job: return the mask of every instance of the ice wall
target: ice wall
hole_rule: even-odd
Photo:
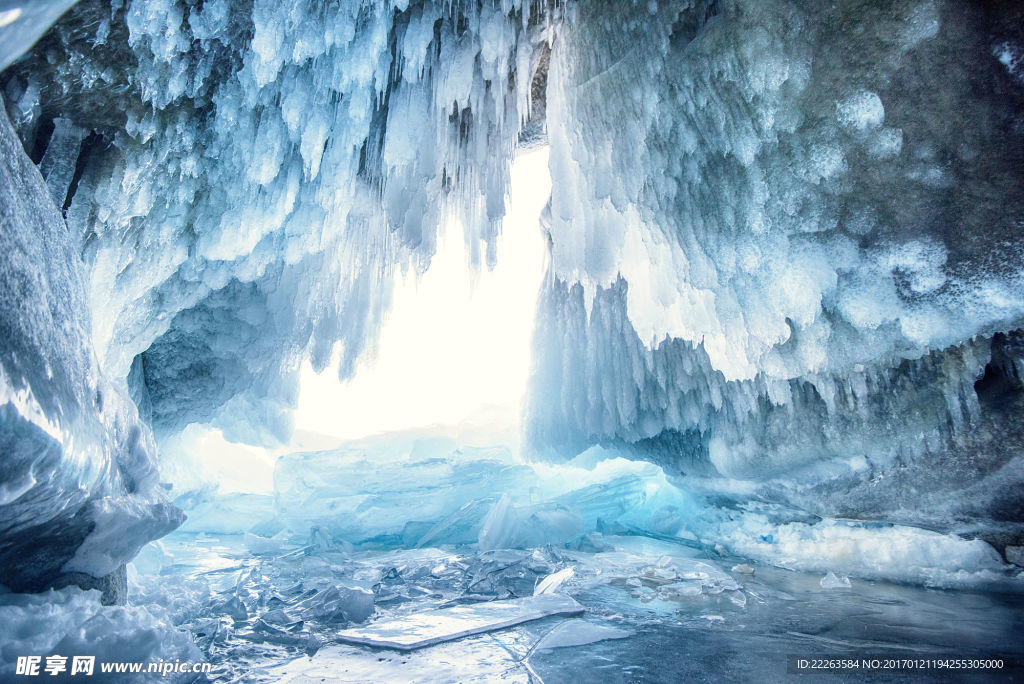
[[[89,306],[93,314],[92,336],[104,370],[115,378],[127,377],[159,436],[196,421],[218,423],[232,437],[267,443],[287,438],[290,426],[286,410],[295,402],[295,370],[305,353],[322,369],[340,342],[343,375],[372,344],[396,268],[424,269],[435,249],[438,227],[451,215],[463,220],[476,263],[493,263],[514,146],[529,109],[531,68],[547,22],[530,1],[474,2],[253,2],[218,0],[199,3],[86,0],[80,3],[21,61],[5,73],[3,86],[26,149],[64,160],[73,171],[51,185],[87,263]]]
[[[26,156],[5,113],[0,111],[0,248],[0,486],[0,584],[21,591],[72,583],[103,589],[108,602],[124,598],[124,564],[144,544],[169,532],[183,520],[180,511],[168,502],[158,485],[153,438],[122,383],[110,383],[101,371],[91,342],[84,265],[38,170]]]
[[[28,158],[10,151],[9,195],[32,201],[4,215],[13,255],[39,295],[12,296],[4,372],[12,415],[3,436],[31,448],[1,480],[9,498],[39,490],[41,532],[69,535],[45,548],[51,560],[15,567],[107,573],[139,538],[174,522],[152,489],[148,436],[134,409],[161,437],[196,421],[216,424],[229,438],[269,444],[287,438],[298,363],[308,354],[319,369],[338,351],[343,375],[372,347],[396,268],[424,269],[435,250],[438,226],[452,216],[464,223],[475,262],[492,264],[516,140],[536,140],[538,120],[524,129],[542,72],[549,75],[544,99],[554,190],[546,225],[551,262],[539,316],[528,436],[539,449],[565,456],[595,442],[618,443],[681,474],[757,481],[744,495],[773,498],[824,514],[978,526],[1006,522],[998,534],[1020,536],[1021,366],[1024,121],[1021,11],[1014,2],[960,3],[951,0],[821,3],[810,0],[700,0],[669,2],[447,0],[272,3],[268,0],[81,0],[27,55],[0,74],[6,107]],[[28,539],[18,513],[5,539]],[[121,520],[150,520],[130,535]],[[39,240],[39,220],[59,239]]]
[[[953,494],[1002,470],[1006,474],[977,517],[1020,520],[1006,510],[1020,479],[1017,463],[1019,372],[992,358],[1007,348],[992,335],[1020,328],[1024,311],[1023,228],[1024,220],[1024,87],[1019,70],[1024,15],[1015,3],[973,4],[925,0],[888,3],[788,1],[696,0],[692,2],[570,3],[551,53],[547,100],[553,191],[549,220],[551,267],[538,325],[530,434],[535,445],[565,451],[592,442],[626,442],[680,472],[762,481],[782,480],[775,491],[836,513],[870,517],[920,505],[943,523],[950,499],[922,503],[917,490]],[[987,368],[1002,397],[986,404],[983,380]]]
[[[58,18],[78,0],[51,0],[44,2],[29,0],[1,0],[0,5],[0,72],[31,47]]]

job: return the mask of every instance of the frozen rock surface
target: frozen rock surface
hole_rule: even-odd
[[[35,0],[3,0],[0,4],[0,72],[17,59],[34,44],[55,21],[78,0],[49,0],[42,2]]]
[[[101,371],[92,347],[83,263],[39,172],[24,152],[4,111],[0,111],[0,254],[0,522],[0,582],[12,589],[37,591],[52,585],[73,583],[104,588],[109,597],[119,593],[110,584],[119,581],[114,574],[142,545],[169,532],[181,522],[181,515],[158,486],[154,442],[149,428],[140,418],[124,384],[109,381]],[[94,580],[109,576],[105,583]]]

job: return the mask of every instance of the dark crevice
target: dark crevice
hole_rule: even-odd
[[[37,130],[29,156],[34,164],[38,166],[43,158],[52,138],[55,128],[54,120],[47,118],[41,121]]]
[[[1024,359],[1024,331],[1017,330],[1006,333],[998,333],[992,337],[992,354],[990,362],[986,366],[982,378],[975,382],[974,388],[981,406],[988,411],[1005,411],[1009,407],[1016,406],[1018,400],[1024,396],[1024,382],[1018,368],[1017,361]]]
[[[79,154],[77,158],[74,172],[65,198],[61,208],[62,212],[66,212],[70,206],[79,186],[81,180],[90,161],[104,149],[107,144],[105,139],[100,133],[92,132],[83,140]]]

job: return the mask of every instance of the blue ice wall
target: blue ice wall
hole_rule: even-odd
[[[551,57],[546,101],[553,189],[548,221],[552,265],[540,307],[528,431],[538,450],[563,453],[590,443],[627,443],[676,471],[761,482],[779,498],[834,515],[900,517],[942,525],[963,519],[1007,522],[1007,538],[1019,538],[1020,468],[1020,328],[1024,319],[1024,92],[1022,12],[1014,3],[971,4],[926,0],[885,3],[697,1],[647,3],[569,3]],[[957,493],[970,486],[977,498]]]
[[[16,590],[38,590],[64,581],[99,585],[115,599],[118,572],[142,545],[173,530],[184,519],[159,487],[151,429],[140,419],[123,383],[111,382],[101,371],[91,342],[84,265],[38,170],[27,157],[4,112],[0,111],[0,264],[0,339],[3,345],[0,364],[0,583]],[[98,583],[83,576],[109,579]]]

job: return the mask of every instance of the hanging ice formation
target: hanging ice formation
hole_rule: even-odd
[[[545,113],[554,189],[547,224],[551,267],[540,305],[527,433],[537,453],[558,459],[595,443],[615,444],[677,472],[754,480],[758,494],[825,514],[913,520],[1019,541],[1021,364],[1024,95],[1022,11],[1011,2],[971,4],[940,0],[824,4],[813,0],[459,1],[81,0],[23,57],[8,35],[38,36],[54,15],[3,14],[0,86],[13,127],[1,122],[3,204],[2,311],[0,583],[40,587],[76,572],[103,577],[181,519],[157,487],[154,441],[197,421],[217,425],[232,439],[268,444],[287,439],[297,364],[307,355],[322,369],[339,343],[344,374],[373,343],[395,269],[428,265],[443,216],[461,216],[477,261],[494,262],[511,157],[534,111]],[[31,561],[21,562],[26,539],[51,539]]]
[[[547,97],[553,187],[550,214],[551,273],[540,304],[529,430],[534,443],[570,453],[580,444],[625,442],[674,471],[759,481],[761,494],[820,514],[907,520],[1013,539],[1020,536],[1020,444],[1021,337],[1024,290],[1024,83],[1020,7],[916,0],[891,3],[741,2],[695,0],[687,3],[571,3],[552,51]]]
[[[124,529],[104,502],[148,481],[154,453],[149,425],[159,438],[196,421],[218,424],[231,437],[262,444],[288,439],[298,364],[305,354],[321,369],[340,342],[343,374],[373,341],[396,268],[426,268],[442,217],[454,213],[466,226],[475,261],[493,263],[511,161],[521,126],[528,118],[532,63],[540,54],[546,23],[529,2],[474,3],[430,2],[257,2],[87,1],[78,3],[25,58],[3,73],[3,96],[18,135],[38,172],[5,128],[5,196],[24,200],[4,206],[3,322],[25,338],[5,335],[3,520],[19,522],[0,530],[4,584],[21,583],[23,546],[59,527],[64,537],[32,586],[71,569],[102,575],[134,555],[138,544],[116,548],[101,565],[66,562],[84,540],[106,540]],[[114,400],[130,392],[142,416],[112,425]],[[10,30],[42,32],[38,13],[14,15]],[[173,528],[176,515],[166,514],[135,541],[142,543]],[[148,519],[165,504],[138,503],[132,513]],[[123,461],[146,465],[136,476]],[[97,390],[106,376],[117,390]],[[41,262],[56,272],[33,273]]]

